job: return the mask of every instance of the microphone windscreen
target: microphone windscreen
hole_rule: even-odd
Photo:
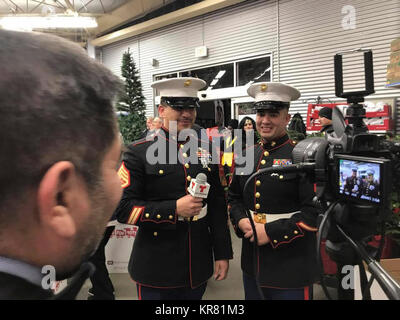
[[[202,184],[202,183],[206,183],[207,181],[207,176],[203,173],[199,173],[196,177],[196,182]]]

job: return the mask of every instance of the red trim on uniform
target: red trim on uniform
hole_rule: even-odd
[[[145,222],[152,222],[156,224],[165,223],[169,223],[174,224],[176,223],[176,219],[172,221],[173,220],[156,220],[145,218],[144,219],[144,215],[141,215],[141,217],[140,221]]]
[[[316,228],[312,227],[308,225],[302,221],[299,222],[295,224],[299,225],[297,226],[307,231],[313,232],[317,232],[319,230]]]
[[[183,157],[183,153],[181,148],[179,148],[178,155],[179,156],[184,170],[185,182],[185,191],[187,196],[189,193],[187,189],[188,189],[187,171],[185,165],[185,161]]]
[[[256,180],[258,179],[254,179],[254,191],[253,195],[254,201],[254,207],[255,211],[259,210],[255,208],[256,203],[256,201],[257,201],[255,196],[256,190]],[[261,161],[263,157],[263,149],[259,144],[259,146],[261,149],[261,155],[258,161],[258,164],[256,168],[256,173],[259,169],[259,168]]]
[[[141,291],[141,284],[137,284],[138,288],[138,300],[142,300]]]
[[[157,132],[156,136],[164,139],[167,141],[171,140],[169,139],[164,135],[159,133],[158,133]],[[174,141],[173,139],[172,141]]]
[[[145,137],[145,140],[137,142],[138,143],[132,144],[132,147],[134,147],[141,144],[152,141],[154,140],[147,140]],[[155,136],[154,134],[153,138]]]
[[[310,300],[309,293],[309,287],[304,287],[304,300]]]
[[[273,241],[270,242],[272,247],[275,249],[282,244],[287,244],[291,242],[295,239],[300,237],[304,237],[304,233],[303,232],[296,223],[297,227],[298,226],[300,232],[301,233],[296,236],[292,238],[288,241],[283,241],[279,242],[276,244],[273,243]]]

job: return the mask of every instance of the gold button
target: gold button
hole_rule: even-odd
[[[148,214],[147,212],[145,215],[145,218],[149,218],[150,216],[149,212]]]
[[[261,185],[261,181],[259,180],[256,181],[256,186],[260,186]]]
[[[185,166],[185,168],[189,168],[191,166],[187,163],[183,166]]]
[[[273,240],[274,243],[276,244],[278,241],[277,240]]]
[[[293,139],[292,143],[295,144],[298,142],[294,140]]]
[[[284,177],[283,175],[280,175],[279,178],[280,179],[282,180]]]
[[[191,176],[187,176],[186,179],[189,181],[191,181]]]
[[[159,234],[156,232],[154,232],[153,235],[156,236]]]
[[[187,153],[183,153],[182,155],[184,158],[188,157]]]
[[[164,172],[163,170],[159,170],[159,174],[161,175],[165,173]]]
[[[260,209],[260,204],[257,203],[255,206],[255,207],[257,210]]]
[[[286,235],[285,234],[284,239],[288,239],[288,236]]]
[[[265,159],[264,161],[263,159],[261,162],[262,165],[265,165],[266,163]]]
[[[259,198],[260,197],[260,193],[258,192],[256,192],[255,195],[256,198]]]
[[[172,220],[173,219],[173,215],[169,215],[169,219]]]
[[[298,231],[296,230],[295,229],[294,234],[298,234]]]
[[[209,172],[211,172],[211,168],[209,167],[207,168]]]
[[[181,143],[180,148],[183,149],[184,147],[183,143],[182,145]]]
[[[193,221],[197,221],[198,220],[198,216],[193,216]]]
[[[272,141],[271,144],[272,147],[276,145],[276,142],[274,141]]]
[[[162,216],[158,214],[156,217],[158,218],[156,219],[160,219],[161,217]]]
[[[269,152],[267,151],[265,151],[264,153],[264,157],[265,155],[266,157],[269,156]]]

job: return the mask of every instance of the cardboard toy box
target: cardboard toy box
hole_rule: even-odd
[[[400,284],[400,258],[394,259],[381,259],[380,264],[385,271],[398,283]],[[374,280],[372,284],[370,292],[371,292],[371,300],[388,300],[388,298],[376,280]],[[355,270],[355,300],[361,300],[362,296],[360,288],[359,276],[358,265]],[[369,280],[371,275],[364,264],[367,271],[367,276]]]
[[[400,38],[398,38],[396,39],[391,42],[391,52],[399,51],[400,49]]]
[[[390,64],[396,64],[400,63],[400,49],[399,51],[393,52],[391,52],[390,57]]]
[[[391,63],[387,65],[387,84],[395,83],[400,82],[400,61],[396,63]]]

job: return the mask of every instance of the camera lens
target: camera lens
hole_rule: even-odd
[[[312,137],[298,142],[292,153],[293,157],[293,162],[296,163],[317,163],[320,161],[325,161],[326,150],[328,146],[328,143],[325,138],[317,137]]]

